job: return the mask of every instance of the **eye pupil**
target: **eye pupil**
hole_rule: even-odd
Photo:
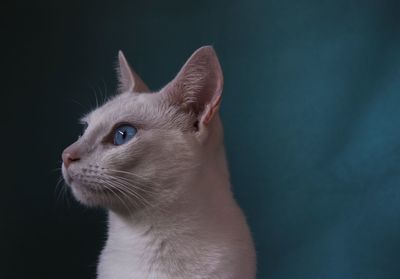
[[[126,137],[126,131],[118,131],[121,135],[121,136],[124,140]]]

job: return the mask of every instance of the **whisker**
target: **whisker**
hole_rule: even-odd
[[[151,205],[147,200],[146,198],[145,198],[141,195],[129,187],[129,185],[127,185],[120,181],[114,180],[113,182],[117,184],[117,186],[121,187],[120,189],[122,190],[126,193],[130,193],[134,198],[142,203],[142,205],[147,206],[151,206]]]
[[[72,102],[79,105],[83,108],[85,108],[85,106],[79,102],[73,99],[71,99]]]
[[[91,84],[89,85],[93,95],[95,96],[95,101],[96,101],[95,105],[97,106],[94,107],[91,101],[91,98],[89,98],[89,102],[90,106],[92,109],[93,111],[93,109],[98,107],[97,105],[97,101],[96,90],[94,86],[94,85]]]
[[[105,170],[112,172],[125,174],[130,176],[141,181],[141,182],[145,182],[147,184],[147,180],[148,181],[152,179],[150,177],[142,176],[129,172],[118,170],[111,169],[105,168]],[[120,176],[119,176],[117,177],[122,177]],[[145,185],[147,186],[149,185]]]
[[[95,108],[98,108],[99,106],[97,94],[97,92],[95,88],[94,91],[93,90],[95,98],[96,106]],[[98,88],[96,85],[97,89],[98,89]]]
[[[150,204],[148,200],[143,197],[140,193],[150,195],[159,193],[154,189],[161,185],[154,185],[154,180],[150,183],[148,178],[141,176],[139,176],[133,173],[125,171],[117,170],[106,168],[104,169],[114,173],[120,173],[124,175],[128,175],[128,177],[120,176],[121,175],[114,176],[116,175],[110,175],[106,173],[104,174],[109,180],[110,178],[114,181],[118,182],[130,191],[134,191],[134,195],[140,195],[140,198],[145,199],[146,205],[154,209],[160,210],[166,212],[164,208],[161,208],[162,204],[158,203],[154,204],[154,203]],[[129,177],[136,180],[134,185]]]
[[[152,189],[154,188],[150,188],[150,185],[144,184],[142,184],[139,186],[134,185],[130,180],[124,177],[120,176],[114,176],[114,177],[117,181],[120,180],[127,183],[129,186],[134,188],[140,191],[151,194],[155,193],[157,192]],[[143,187],[145,186],[149,187],[147,188]]]
[[[67,196],[67,188],[63,178],[61,174],[60,176],[57,183],[55,188],[54,193],[56,196],[56,203],[58,203],[62,200],[64,200],[65,203],[68,209],[70,206],[69,200]]]
[[[120,200],[122,204],[131,215],[131,210],[129,206],[127,205],[123,199],[123,198],[120,197],[118,193],[114,192],[113,189],[117,190],[119,192],[123,195],[124,195],[120,190],[105,180],[103,179],[99,179],[104,183],[103,185],[105,188],[112,192],[114,196],[115,196]]]
[[[103,105],[107,100],[107,87],[106,83],[104,79],[102,79],[102,81],[104,89],[104,93],[103,100],[102,99]]]
[[[69,208],[70,210],[71,206],[70,201],[68,196],[70,192],[69,192],[67,187],[66,184],[63,184],[63,188],[62,186],[63,191],[64,201],[66,202],[68,210]]]
[[[49,170],[52,172],[60,171],[62,168],[63,167],[58,167],[53,169]]]
[[[112,189],[116,189],[120,191],[122,190],[120,189],[115,185],[112,183],[115,181],[110,180],[112,179],[101,177],[103,178],[99,178],[99,180],[103,181],[102,182],[107,184],[107,186],[114,188]],[[137,198],[139,197],[135,196],[133,197]]]
[[[61,192],[61,191],[60,184],[62,188],[61,182],[62,183],[63,182],[63,178],[61,175],[58,180],[54,189],[54,195],[57,195],[56,200],[58,202],[60,198]],[[58,195],[57,193],[58,191]]]
[[[135,195],[139,195],[142,203],[145,206],[152,209],[153,210],[157,210],[161,212],[167,213],[166,209],[160,207],[163,205],[160,203],[149,203],[151,202],[139,193],[133,190],[137,189],[138,190],[144,190],[142,184],[141,187],[135,187],[135,189],[133,189],[132,190],[132,186],[135,186],[129,183],[131,182],[127,180],[123,181],[120,181],[117,179],[118,180],[114,180],[114,181],[119,183],[119,185],[128,191],[132,192],[133,191]],[[153,194],[158,193],[155,191],[151,191],[153,192],[146,192],[149,194]],[[114,177],[110,177],[114,179],[116,178]]]

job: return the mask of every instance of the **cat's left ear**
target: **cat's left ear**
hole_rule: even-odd
[[[135,92],[139,93],[146,92],[151,92],[147,86],[137,74],[133,70],[130,66],[125,57],[121,49],[118,54],[118,65],[117,69],[119,82],[119,86],[118,88],[120,92]]]
[[[213,47],[209,46],[204,46],[195,51],[181,69],[175,78],[164,89],[169,99],[173,104],[178,105],[184,110],[195,115],[201,124],[208,125],[218,111],[221,100],[223,87],[223,75],[219,61]]]

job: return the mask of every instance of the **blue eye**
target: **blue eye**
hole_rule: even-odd
[[[116,129],[114,136],[114,144],[117,145],[121,145],[127,142],[133,138],[137,132],[137,130],[135,127],[128,125],[122,125]]]

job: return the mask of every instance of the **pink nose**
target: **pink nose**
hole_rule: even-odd
[[[80,160],[79,156],[77,154],[71,153],[67,151],[64,151],[62,154],[62,159],[64,164],[67,169],[72,162]]]

